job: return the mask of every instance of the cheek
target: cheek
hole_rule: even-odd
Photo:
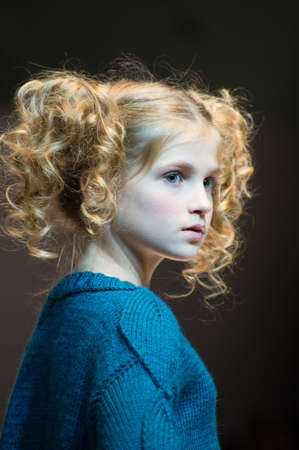
[[[156,216],[163,217],[168,217],[177,216],[179,211],[178,202],[175,198],[164,198],[159,195],[148,195],[146,200],[143,204],[143,207],[146,208],[147,212]]]

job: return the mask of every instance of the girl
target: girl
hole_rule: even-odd
[[[236,222],[244,209],[244,200],[252,195],[248,188],[248,181],[253,172],[249,143],[253,128],[251,117],[238,106],[237,98],[225,88],[215,95],[199,88],[198,83],[156,79],[139,61],[126,58],[116,73],[96,78],[79,72],[62,70],[42,72],[19,88],[15,96],[17,123],[1,135],[3,168],[19,180],[14,184],[6,183],[5,195],[7,215],[3,229],[5,233],[25,243],[31,255],[42,259],[61,257],[66,251],[65,268],[50,289],[33,332],[25,350],[8,404],[1,438],[0,449],[219,449],[216,421],[216,386],[204,363],[184,335],[171,309],[149,288],[154,271],[165,258],[185,262],[182,277],[190,285],[189,296],[199,284],[211,292],[205,296],[206,305],[212,309],[208,299],[225,292],[227,288],[219,272],[233,262],[240,241]],[[65,241],[59,253],[46,251],[55,236]],[[128,75],[128,65],[137,76]]]

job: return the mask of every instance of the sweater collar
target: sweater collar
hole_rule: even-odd
[[[115,277],[108,276],[102,273],[96,273],[89,271],[85,271],[83,272],[79,272],[71,273],[65,276],[52,288],[48,294],[48,298],[54,299],[58,299],[66,296],[84,291],[95,291],[118,290],[133,290],[138,287],[129,281],[123,281]]]

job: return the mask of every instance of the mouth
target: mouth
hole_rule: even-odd
[[[206,230],[205,225],[200,224],[198,223],[199,224],[194,224],[191,226],[187,228],[182,229],[185,230],[191,230],[197,232],[202,232],[200,233],[205,234]]]
[[[183,229],[183,230],[190,239],[195,240],[201,240],[203,237],[204,233],[201,231],[200,231],[190,228],[186,229]]]

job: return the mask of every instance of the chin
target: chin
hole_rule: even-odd
[[[185,254],[169,254],[165,256],[165,258],[176,261],[180,261],[182,262],[186,261],[190,261],[195,258],[198,252],[198,248],[195,248],[194,250],[187,255]]]

